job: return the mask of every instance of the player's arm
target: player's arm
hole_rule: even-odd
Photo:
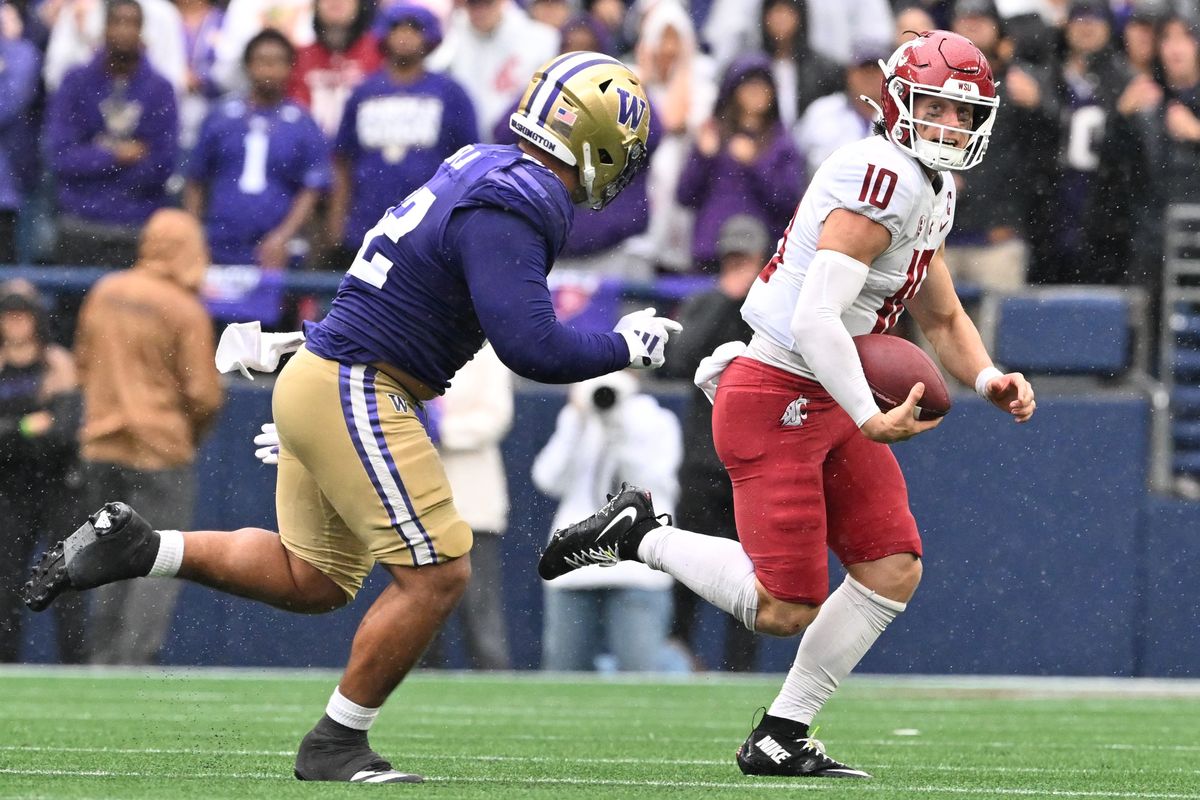
[[[971,385],[981,371],[993,365],[976,327],[963,308],[955,290],[945,262],[943,245],[931,259],[926,278],[916,296],[906,301],[905,306],[932,345],[939,360],[946,370],[964,384]]]
[[[821,384],[850,416],[868,438],[882,442],[901,441],[936,426],[940,420],[917,421],[913,410],[923,393],[923,386],[917,385],[903,404],[886,413],[880,412],[869,389],[852,337],[842,321],[842,316],[862,291],[872,262],[888,249],[892,234],[882,225],[863,215],[838,207],[829,213],[823,225],[815,255],[807,270],[790,326],[797,348]]]
[[[995,368],[976,327],[963,308],[955,290],[944,259],[944,246],[932,257],[926,279],[916,296],[906,301],[905,305],[933,347],[940,362],[950,374],[966,385],[975,387],[980,394],[1003,410],[1012,414],[1018,422],[1026,422],[1036,409],[1033,388],[1021,373],[1003,374]]]
[[[484,207],[455,211],[447,237],[457,251],[480,325],[503,363],[517,374],[543,383],[572,383],[616,371],[629,365],[629,350],[621,334],[582,332],[560,324],[556,316],[547,282],[547,245],[544,237],[520,216],[493,208]]]

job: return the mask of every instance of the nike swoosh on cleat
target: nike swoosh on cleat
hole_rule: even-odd
[[[424,781],[421,775],[403,773],[395,770],[381,771],[366,770],[356,773],[350,778],[350,782],[377,783],[404,782],[415,783]]]
[[[630,526],[636,520],[637,514],[636,509],[632,507],[627,507],[605,526],[596,537],[596,541],[598,541],[619,522],[628,515]]]

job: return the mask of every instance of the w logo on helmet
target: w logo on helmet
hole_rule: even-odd
[[[646,101],[632,94],[627,89],[617,87],[619,100],[618,120],[619,124],[626,126],[633,130],[637,130],[641,124],[647,108]]]

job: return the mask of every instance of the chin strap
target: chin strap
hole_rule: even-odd
[[[871,98],[865,95],[859,95],[858,99],[874,110],[877,116],[877,119],[881,121],[886,128],[887,123],[883,110],[879,104]],[[891,131],[888,129],[887,134],[889,139],[891,139]]]
[[[871,98],[865,95],[859,95],[858,99],[866,104],[873,109],[880,118],[883,119],[884,113],[880,105]]]
[[[595,196],[593,192],[593,186],[595,179],[596,171],[592,163],[590,142],[585,141],[583,144],[583,167],[581,171],[581,181],[586,193],[588,205],[594,209],[599,209],[599,201]]]

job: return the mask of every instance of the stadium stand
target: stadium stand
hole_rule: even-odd
[[[1194,495],[1196,476],[1200,476],[1200,205],[1175,205],[1168,208],[1162,298],[1164,320],[1160,330],[1159,353],[1159,371],[1170,395],[1171,437],[1172,450],[1168,457],[1174,472],[1180,479],[1179,488]]]
[[[1083,375],[1104,378],[1124,377],[1131,369],[1145,373],[1145,352],[1148,340],[1144,310],[1140,292],[1110,287],[1089,287],[1051,288],[1028,288],[1018,293],[997,297],[988,302],[995,306],[994,357],[1007,367],[1031,375]]]

